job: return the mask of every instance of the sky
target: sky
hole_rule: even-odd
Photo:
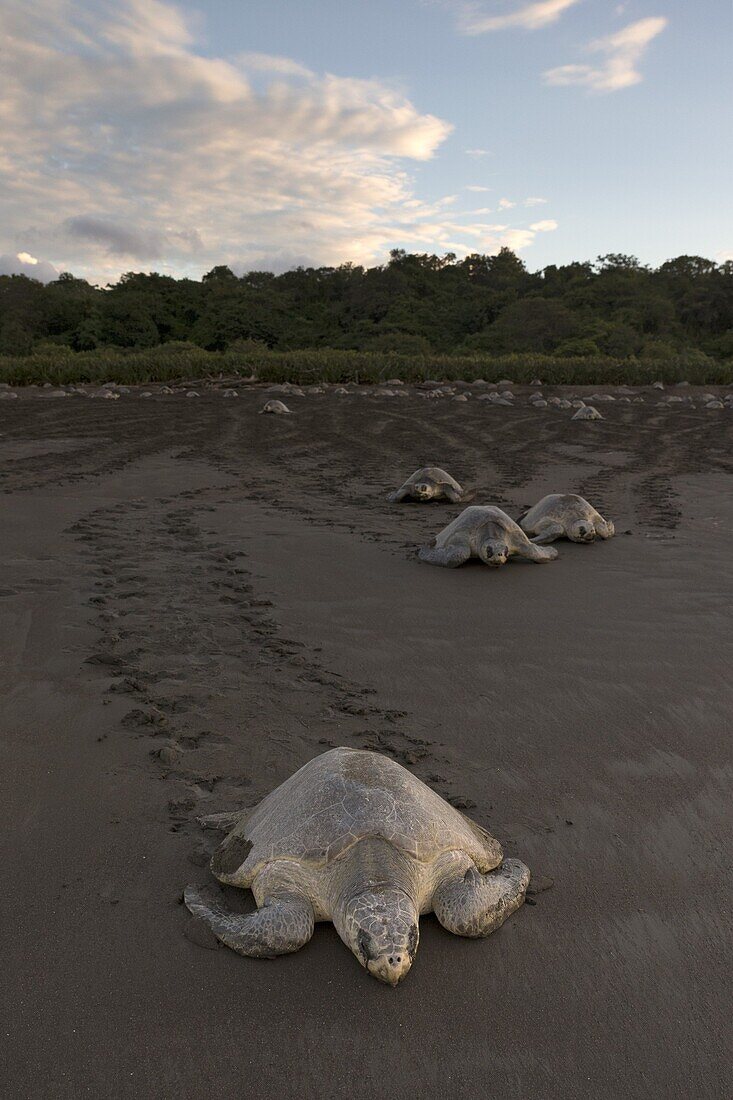
[[[461,255],[512,247],[532,269],[623,251],[653,266],[681,253],[733,259],[732,4],[721,0],[292,0],[0,0],[0,273],[24,272],[46,282],[65,270],[103,285],[134,269],[197,278],[217,264],[278,272],[300,264],[383,263],[391,249]]]

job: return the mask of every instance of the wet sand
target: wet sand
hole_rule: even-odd
[[[258,416],[265,394],[254,386],[225,401],[218,392],[98,401],[27,394],[0,407],[1,531],[0,632],[3,993],[0,1009],[0,1085],[8,1098],[113,1097],[372,1097],[723,1098],[731,1091],[731,811],[733,411],[657,407],[651,389],[645,405],[603,405],[603,422],[570,422],[570,412],[530,408],[520,387],[516,406],[324,394],[289,400],[292,417]],[[540,877],[555,880],[487,941],[463,941],[423,918],[417,963],[397,991],[371,981],[327,924],[295,955],[263,963],[199,944],[179,895],[185,883],[208,881],[207,858],[219,838],[197,824],[198,815],[251,805],[312,756],[340,743],[390,753],[481,823]],[[457,512],[455,504],[389,506],[383,497],[416,467],[437,462],[476,490],[476,502],[497,503],[514,515],[548,491],[580,491],[616,522],[617,538],[591,547],[560,543],[557,562],[441,570],[418,564],[413,552]],[[228,891],[232,905],[250,905],[242,892]]]

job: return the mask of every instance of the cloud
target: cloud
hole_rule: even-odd
[[[547,203],[548,200],[546,198],[538,197],[529,197],[523,200],[523,206],[528,207]]]
[[[311,70],[292,59],[283,56],[254,52],[245,52],[238,55],[237,60],[249,71],[259,71],[267,73],[276,73],[283,76],[314,78],[315,74]]]
[[[643,79],[637,67],[652,40],[664,30],[668,22],[665,17],[649,17],[630,24],[615,34],[595,41],[586,48],[590,51],[605,54],[605,59],[597,66],[585,64],[569,64],[548,70],[544,75],[547,83],[555,86],[580,85],[600,92],[615,91],[637,84]]]
[[[286,248],[269,250],[264,248],[261,253],[250,256],[245,264],[241,263],[231,263],[231,269],[235,275],[242,275],[249,271],[266,271],[277,275],[300,267],[310,268],[319,266],[319,262],[310,254],[295,252]]]
[[[441,227],[432,227],[442,233],[442,248],[455,252],[459,255],[477,251],[488,254],[495,254],[504,246],[516,251],[522,251],[532,246],[538,233],[554,231],[557,227],[557,221],[546,220],[527,227],[511,227],[505,224],[500,224],[475,222],[467,224],[446,221]],[[474,216],[482,211],[473,211]]]
[[[557,228],[557,223],[553,221],[538,222],[527,228],[515,228],[507,230],[501,237],[501,243],[515,251],[521,251],[531,246],[534,242],[535,237],[538,232],[547,232],[552,231]]]
[[[510,209],[516,206],[516,203],[506,198],[500,198],[498,205],[498,209],[503,210]]]
[[[422,236],[439,212],[416,196],[405,163],[431,159],[452,128],[446,121],[418,110],[407,98],[380,81],[313,73],[295,60],[264,54],[212,58],[197,49],[193,31],[176,5],[158,0],[3,0],[0,22],[4,58],[0,97],[0,248],[12,256],[24,248],[101,282],[118,276],[130,260],[153,262],[158,270],[198,274],[219,262],[245,266],[266,256],[300,255],[320,264],[381,259],[402,233]]]
[[[471,192],[482,193],[491,191],[492,189],[486,186],[478,185],[466,185],[465,189]]]
[[[162,232],[156,229],[142,231],[92,216],[80,215],[66,219],[62,228],[70,238],[93,242],[105,247],[107,255],[133,258],[139,260],[159,260],[167,251],[174,250],[179,254],[188,250],[193,254],[203,249],[203,243],[196,230]]]
[[[99,244],[105,247],[107,254],[113,256],[126,256],[141,260],[161,258],[162,252],[163,236],[155,230],[144,233],[91,216],[80,215],[66,219],[64,227],[70,237]]]
[[[298,61],[271,54],[204,55],[179,8],[162,0],[34,0],[3,0],[0,17],[5,62],[0,89],[0,247],[5,267],[49,279],[66,269],[104,284],[132,267],[196,276],[221,262],[239,271],[256,268],[280,271],[299,264],[380,263],[395,245],[422,251],[495,251],[504,246],[526,249],[551,223],[512,227],[481,222],[490,209],[462,211],[455,194],[428,202],[417,194],[407,165],[431,159],[451,130],[449,123],[422,112],[387,83],[312,72]],[[465,150],[472,159],[490,156],[489,149]]]
[[[467,35],[475,35],[517,27],[526,30],[540,29],[557,21],[565,11],[577,4],[580,0],[537,0],[533,2],[512,6],[509,10],[501,14],[487,14],[485,4],[473,2],[460,3],[456,5],[458,10],[458,30]]]
[[[26,252],[22,251],[14,254],[0,254],[0,275],[25,275],[44,283],[55,280],[58,276],[58,271],[55,266],[46,261],[40,260]]]

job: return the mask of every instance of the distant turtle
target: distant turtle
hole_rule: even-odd
[[[582,405],[573,416],[570,420],[600,420],[605,418],[594,407]]]
[[[521,556],[535,562],[553,561],[558,555],[554,548],[543,548],[530,541],[524,531],[503,510],[493,506],[469,506],[436,536],[434,547],[422,547],[419,552],[420,559],[431,564],[455,568],[475,556],[486,564],[495,567],[503,565],[510,556]]]
[[[261,413],[282,415],[283,414],[290,414],[291,410],[280,400],[268,400],[261,411]]]
[[[546,544],[563,537],[575,542],[585,543],[594,541],[597,536],[603,539],[609,539],[615,534],[615,528],[613,522],[604,519],[588,501],[576,494],[551,494],[544,497],[518,520],[519,525],[535,544]]]
[[[371,975],[394,987],[409,971],[418,947],[420,914],[434,912],[445,929],[465,937],[486,937],[522,904],[531,874],[519,860],[504,860],[499,843],[396,762],[378,753],[340,747],[314,758],[267,796],[254,810],[227,816],[235,824],[211,860],[211,870],[222,883],[251,889],[259,909],[246,915],[226,910],[210,889],[188,886],[183,894],[188,909],[207,924],[220,941],[244,956],[268,958],[298,950],[312,937],[315,922],[331,920],[341,938]]]
[[[399,502],[407,498],[422,502],[440,499],[446,499],[455,503],[467,498],[466,492],[458,482],[442,468],[434,467],[423,467],[414,472],[403,484],[400,488],[388,495],[386,499],[390,502]]]

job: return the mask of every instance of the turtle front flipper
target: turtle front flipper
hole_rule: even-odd
[[[497,869],[481,874],[472,863],[464,872],[451,871],[435,891],[433,898],[433,909],[437,918],[443,927],[455,934],[471,938],[486,937],[498,928],[523,903],[530,877],[529,869],[517,859],[507,859]]]
[[[446,547],[438,548],[425,546],[420,548],[418,555],[421,560],[430,564],[453,568],[457,567],[465,563],[471,556],[470,548],[466,545],[452,545]]]
[[[517,555],[525,558],[531,561],[539,563],[555,560],[558,556],[558,551],[554,547],[538,545],[538,540],[535,539],[519,546],[516,551]]]
[[[184,902],[194,916],[204,921],[220,941],[241,955],[256,958],[270,958],[298,950],[310,940],[314,929],[314,913],[311,903],[302,894],[282,892],[263,898],[261,906],[255,912],[245,915],[232,912],[223,907],[212,890],[206,887],[188,886],[184,892]]]
[[[387,495],[386,500],[391,503],[401,502],[402,501],[409,496],[409,488],[404,485],[403,486]]]
[[[557,522],[546,522],[539,527],[537,534],[531,537],[531,542],[537,545],[544,545],[552,542],[564,536],[565,530],[562,524]]]

